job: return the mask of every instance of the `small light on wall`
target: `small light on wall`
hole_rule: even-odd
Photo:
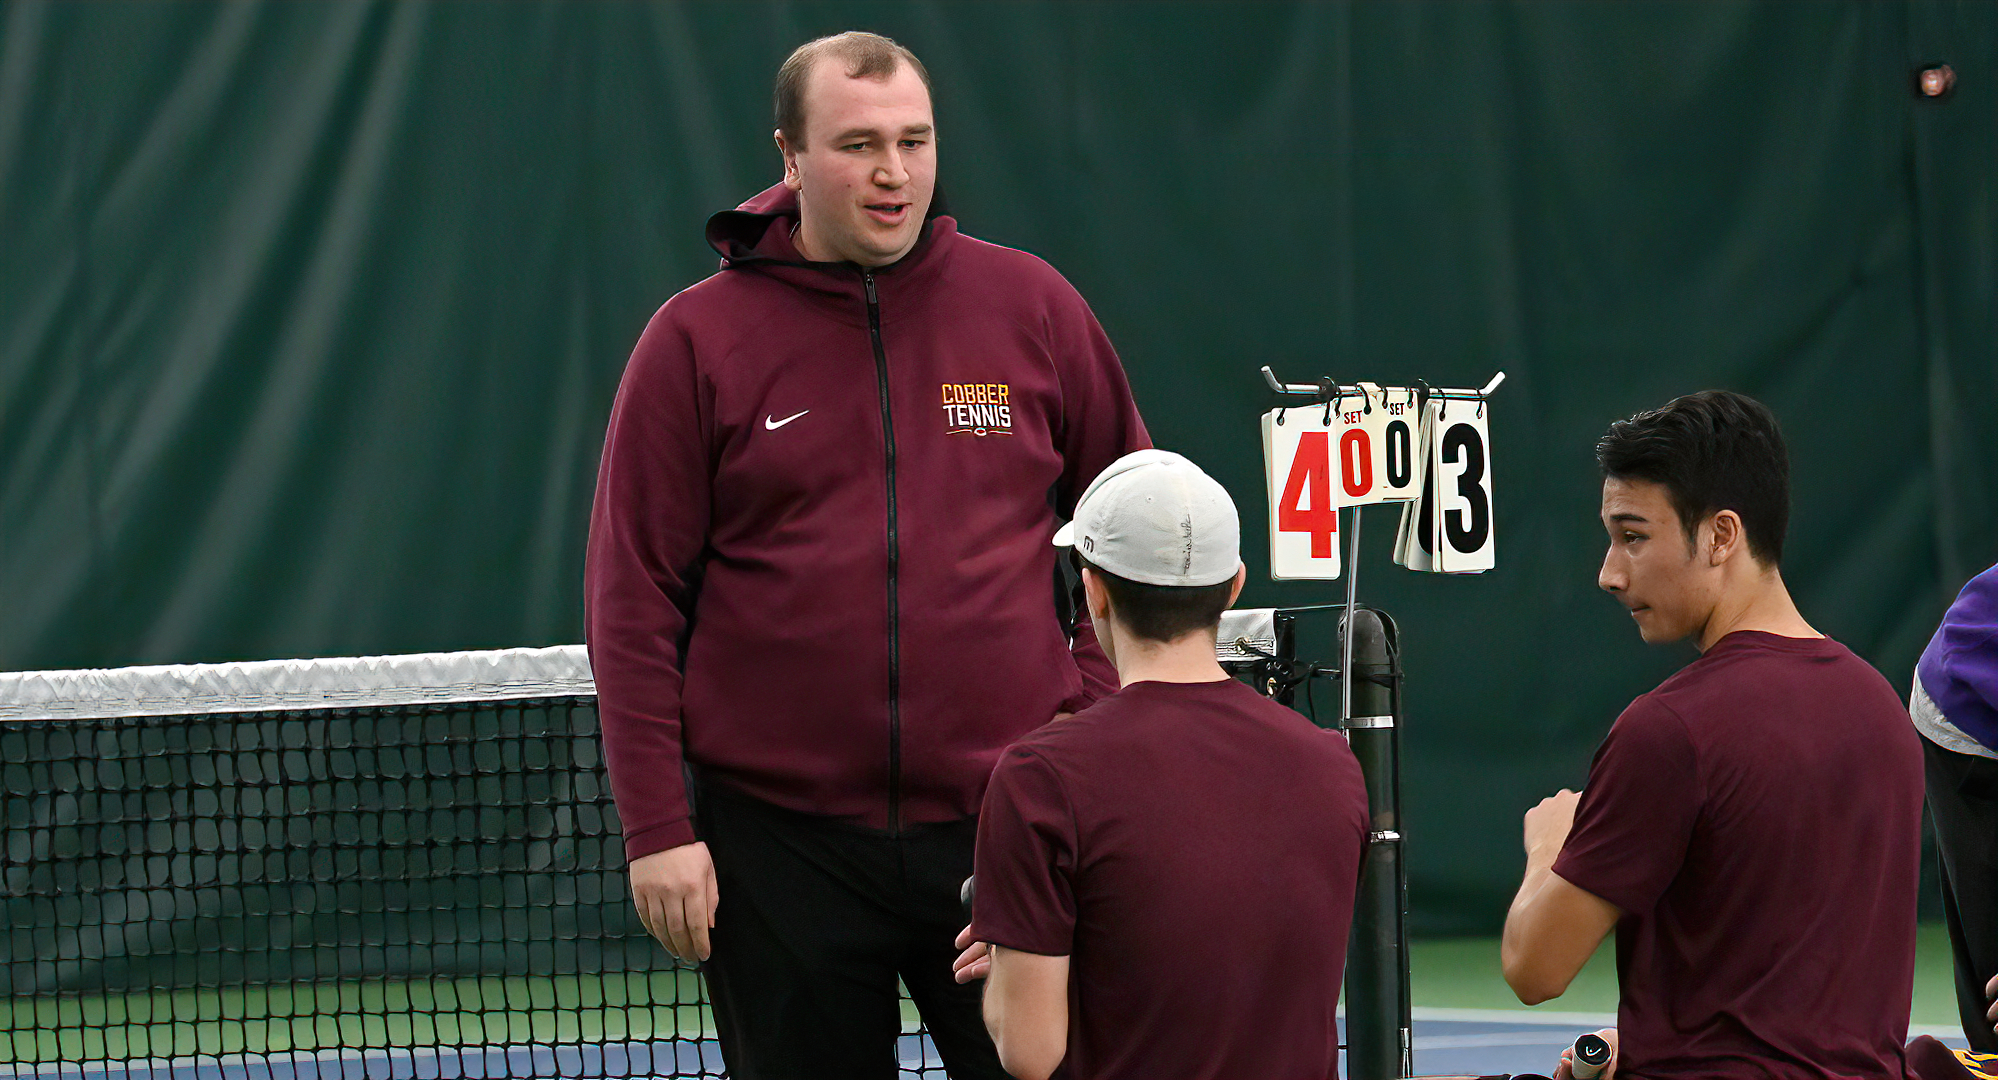
[[[1937,64],[1924,67],[1918,71],[1917,84],[1919,92],[1925,97],[1938,98],[1947,94],[1955,86],[1956,74],[1950,66],[1945,64]]]

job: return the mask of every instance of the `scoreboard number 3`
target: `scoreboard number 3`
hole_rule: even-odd
[[[1492,482],[1486,409],[1480,401],[1438,400],[1430,404],[1434,411],[1431,468],[1437,480],[1430,493],[1434,506],[1425,506],[1418,514],[1426,527],[1427,550],[1434,552],[1433,570],[1448,573],[1475,573],[1495,567]]]

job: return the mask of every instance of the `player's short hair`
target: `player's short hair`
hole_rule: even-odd
[[[1723,509],[1735,510],[1744,524],[1749,552],[1767,567],[1780,566],[1789,512],[1789,466],[1785,443],[1773,412],[1757,400],[1731,391],[1709,390],[1677,397],[1663,406],[1612,423],[1595,448],[1604,478],[1651,481],[1665,487],[1690,544],[1695,541],[1699,524]]]
[[[806,119],[804,111],[805,88],[815,63],[823,57],[841,63],[846,77],[887,81],[905,62],[915,71],[928,92],[932,85],[925,67],[911,51],[888,37],[864,31],[848,31],[807,42],[795,49],[780,67],[775,81],[774,104],[776,126],[791,146],[802,149]]]
[[[1221,616],[1232,599],[1234,576],[1213,585],[1197,586],[1165,586],[1136,582],[1106,571],[1077,554],[1076,561],[1091,571],[1103,582],[1118,620],[1138,638],[1167,644],[1191,633],[1216,630]]]

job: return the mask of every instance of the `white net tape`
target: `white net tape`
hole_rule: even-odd
[[[583,645],[389,656],[8,673],[0,674],[0,721],[97,718],[351,708],[588,696],[596,693]]]

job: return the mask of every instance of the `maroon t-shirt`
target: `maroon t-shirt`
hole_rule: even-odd
[[[1646,1078],[1902,1078],[1913,974],[1923,775],[1922,751],[1895,692],[1876,671],[1837,642],[1744,631],[1727,635],[1694,662],[1623,711],[1597,752],[1570,836],[1552,869],[1559,877],[1618,906],[1619,1076]]]
[[[1071,956],[1069,1045],[1059,1075],[1075,1080],[1183,1078],[1321,1080],[1337,1076],[1336,1009],[1357,880],[1368,826],[1363,778],[1346,741],[1232,680],[1201,684],[1136,683],[1074,716],[1040,728],[1001,753],[978,823],[974,938],[1030,953]]]

